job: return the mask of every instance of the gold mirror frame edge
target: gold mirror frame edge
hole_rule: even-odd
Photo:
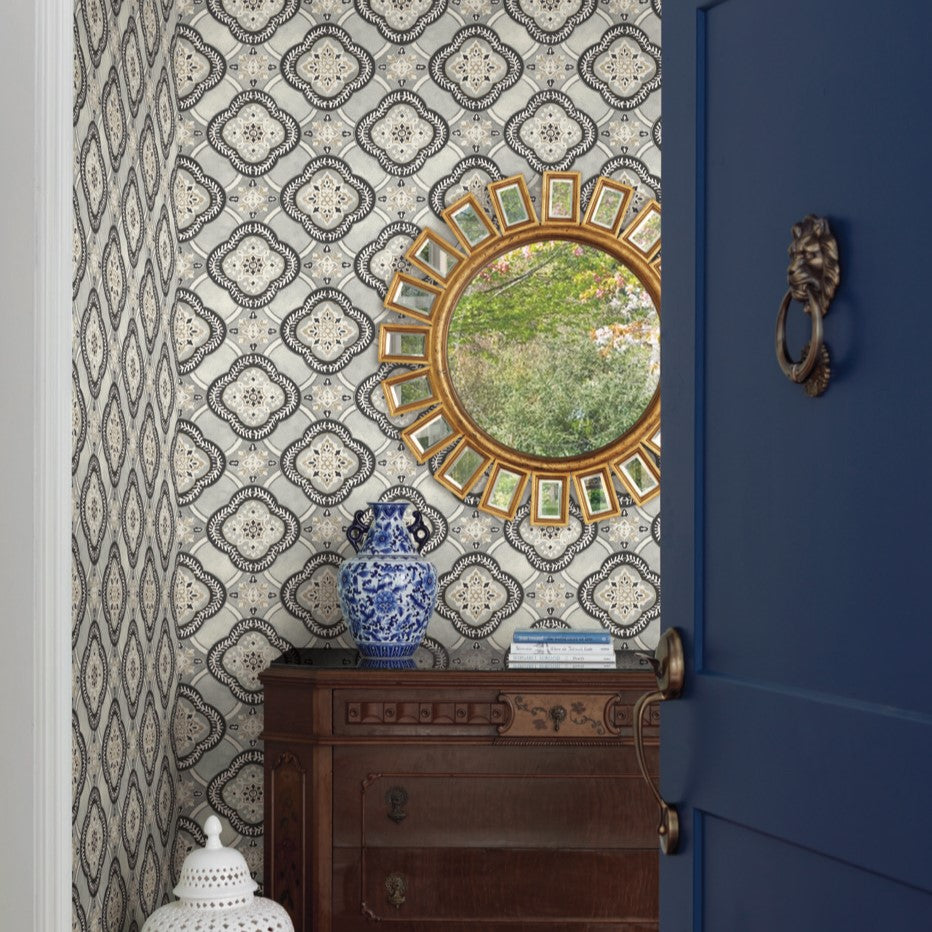
[[[636,423],[611,443],[588,453],[560,459],[547,458],[521,453],[498,442],[479,427],[462,406],[452,384],[446,358],[446,345],[451,318],[461,294],[482,267],[502,254],[526,244],[547,239],[569,240],[600,248],[628,266],[648,291],[659,318],[661,314],[661,284],[659,266],[659,241],[646,256],[625,239],[647,207],[656,202],[648,202],[616,235],[586,222],[546,220],[497,233],[467,254],[439,286],[440,292],[427,322],[423,317],[412,315],[427,335],[427,363],[411,363],[427,373],[437,395],[437,405],[419,415],[415,422],[429,414],[441,412],[452,429],[449,442],[434,452],[440,452],[465,439],[479,453],[489,459],[484,471],[492,475],[497,465],[527,476],[524,489],[511,509],[507,519],[512,518],[526,495],[535,474],[562,475],[568,490],[579,494],[578,478],[606,466],[639,505],[660,494],[659,468],[651,458],[651,449],[646,442],[656,431],[660,423],[660,386]],[[619,466],[638,451],[645,457],[658,479],[657,486],[645,495],[633,488]],[[579,510],[587,524],[616,517],[620,509],[593,517],[582,503]],[[478,483],[474,482],[461,494],[453,483],[436,480],[462,500]],[[420,463],[426,459],[406,435],[404,441]],[[481,499],[478,508],[500,518],[505,516],[497,509],[489,509]],[[536,521],[532,508],[530,516],[531,524],[553,526],[554,520]],[[395,283],[393,279],[386,294],[392,295]]]

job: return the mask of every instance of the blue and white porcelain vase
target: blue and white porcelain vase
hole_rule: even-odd
[[[437,570],[420,553],[430,534],[419,512],[414,512],[414,522],[409,526],[403,521],[408,502],[371,502],[372,524],[365,522],[365,511],[357,511],[346,536],[358,553],[341,565],[337,588],[342,611],[364,663],[373,666],[413,666],[413,656],[422,640],[435,605],[437,594]]]

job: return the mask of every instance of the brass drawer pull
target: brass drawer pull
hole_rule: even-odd
[[[408,799],[408,793],[402,786],[394,786],[387,792],[385,797],[388,808],[387,817],[397,824],[399,824],[405,819],[407,814],[404,809]]]
[[[392,872],[385,878],[385,886],[387,893],[387,899],[388,903],[398,909],[405,903],[407,888],[405,878],[399,872]]]
[[[554,731],[558,732],[561,724],[566,718],[567,713],[565,707],[561,705],[555,705],[550,708],[548,713],[549,717],[553,723]]]

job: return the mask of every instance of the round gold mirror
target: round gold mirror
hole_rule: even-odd
[[[380,334],[379,361],[408,365],[382,382],[391,415],[427,410],[401,433],[419,463],[450,447],[435,477],[461,498],[483,485],[479,508],[506,519],[513,517],[530,484],[532,524],[566,525],[572,489],[586,521],[597,521],[620,513],[615,480],[639,503],[659,493],[659,397],[660,207],[651,200],[624,226],[633,193],[629,187],[604,177],[597,180],[584,217],[580,216],[580,176],[570,171],[544,173],[542,216],[539,220],[522,176],[507,178],[489,185],[497,226],[470,194],[455,202],[443,216],[457,244],[425,228],[405,256],[425,278],[398,272],[389,287],[385,305],[417,323],[383,323]]]

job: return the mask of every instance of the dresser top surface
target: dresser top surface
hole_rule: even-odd
[[[655,681],[649,663],[636,655],[630,655],[631,667],[619,665],[616,669],[563,668],[559,669],[510,669],[504,666],[494,670],[470,670],[461,668],[441,670],[427,668],[385,669],[360,666],[358,654],[351,649],[291,649],[258,676],[264,684],[301,681],[338,686],[389,686],[394,684],[411,686],[502,685],[524,686],[530,684],[541,686],[547,684],[610,688],[652,686]]]

